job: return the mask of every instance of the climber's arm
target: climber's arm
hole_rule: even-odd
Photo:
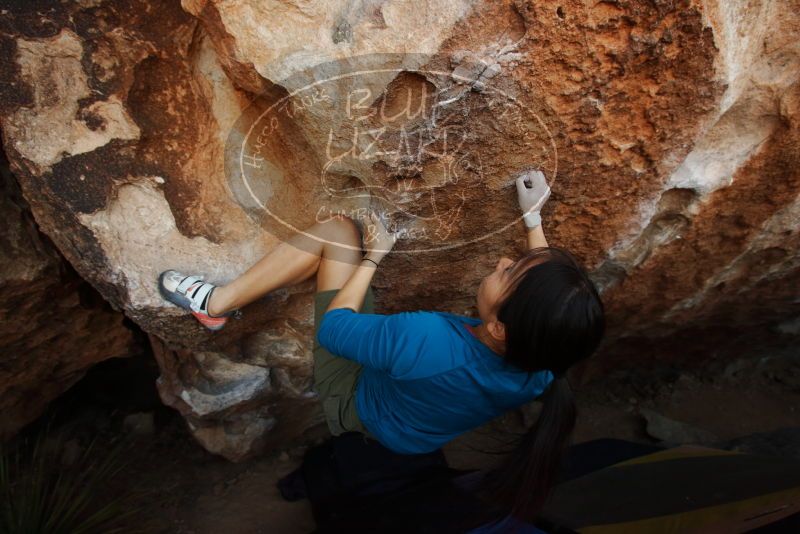
[[[331,301],[326,311],[341,308],[349,308],[357,312],[359,312],[367,291],[377,267],[374,263],[367,261],[366,256],[359,266]]]
[[[544,234],[542,225],[540,224],[532,228],[527,228],[527,239],[528,249],[531,249],[539,247],[549,247]]]
[[[388,231],[376,213],[371,212],[368,220],[365,220],[363,243],[366,253],[359,266],[331,301],[326,311],[341,308],[349,308],[358,313],[377,266],[385,255],[391,250],[396,241],[396,236]]]

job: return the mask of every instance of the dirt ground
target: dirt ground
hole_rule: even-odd
[[[315,528],[307,501],[284,502],[276,487],[277,480],[297,467],[306,447],[300,444],[286,450],[275,450],[245,463],[233,464],[208,453],[193,441],[179,415],[152,400],[153,392],[137,391],[141,398],[123,406],[113,406],[113,401],[97,402],[98,394],[90,382],[102,380],[105,388],[120,393],[109,378],[93,376],[84,388],[93,388],[93,402],[73,401],[66,424],[77,434],[91,432],[110,435],[124,432],[121,421],[127,414],[147,407],[154,416],[154,430],[138,438],[126,470],[115,478],[113,491],[129,487],[139,492],[134,504],[140,511],[136,523],[146,532],[170,534],[204,534],[309,533]],[[647,443],[660,443],[648,431],[646,421],[640,410],[651,410],[674,421],[675,428],[685,431],[683,424],[714,438],[714,443],[732,448],[731,439],[789,428],[800,429],[800,355],[789,351],[779,355],[731,362],[715,361],[693,372],[668,369],[615,372],[576,391],[579,412],[574,444],[602,437],[612,437]],[[495,421],[453,441],[445,449],[449,464],[457,468],[485,468],[498,457],[480,451],[492,449],[508,429],[517,431],[536,414],[536,402],[531,407],[509,413]],[[738,448],[752,452],[791,455],[800,458],[800,440],[771,442],[768,433],[751,446],[751,440],[742,440]],[[326,432],[322,427],[311,430],[309,440],[324,439]],[[117,373],[130,379],[131,373],[123,369]],[[153,368],[140,371],[145,380]]]

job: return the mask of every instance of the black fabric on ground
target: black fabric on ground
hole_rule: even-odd
[[[303,467],[301,466],[284,477],[277,481],[277,486],[283,499],[290,502],[297,501],[308,497],[308,492],[303,474]]]
[[[462,472],[449,469],[441,449],[428,454],[410,455],[397,454],[384,447],[380,443],[357,432],[346,432],[308,450],[300,468],[279,481],[278,486],[286,500],[295,500],[304,496],[309,498],[315,520],[321,525],[341,517],[351,515],[369,504],[370,500],[402,492]]]
[[[425,534],[452,534],[465,532],[485,523],[499,514],[487,512],[485,505],[469,493],[461,491],[452,484],[451,480],[458,472],[454,470],[448,473],[442,472],[399,491],[384,495],[362,497],[357,504],[340,513],[329,515],[326,521],[318,524],[317,534],[349,532],[378,532],[389,534],[411,532]]]
[[[425,455],[401,455],[393,453],[375,441],[355,432],[349,432],[332,438],[307,452],[302,467],[279,481],[278,485],[284,498],[291,500],[308,497],[320,533],[371,530],[384,532],[463,532],[505,515],[501,510],[493,509],[473,495],[472,491],[479,483],[484,473],[450,469],[441,450]],[[567,480],[620,461],[648,453],[662,448],[614,440],[598,440],[570,447],[561,479]],[[558,529],[551,525],[552,532],[571,532]]]
[[[536,523],[536,527],[550,534],[571,534],[583,526],[606,526],[611,533],[615,527],[642,520],[654,520],[660,529],[671,526],[670,518],[658,523],[663,514],[704,513],[708,506],[724,506],[730,501],[732,514],[718,520],[737,523],[743,498],[760,496],[789,486],[778,483],[778,472],[791,479],[795,470],[788,464],[784,471],[777,470],[782,459],[747,455],[687,452],[611,439],[599,439],[570,447],[553,497]],[[308,495],[318,527],[317,532],[448,533],[465,532],[504,517],[507,513],[490,507],[473,494],[485,473],[481,471],[460,471],[449,468],[441,451],[426,455],[398,455],[358,433],[349,433],[332,439],[308,451],[301,469],[281,481],[283,495]],[[772,534],[797,525],[798,517],[791,517],[757,531]],[[771,505],[756,501],[746,503],[745,512],[763,515]],[[740,480],[747,482],[748,492],[732,491]],[[695,495],[700,487],[707,487],[699,496],[715,496],[715,500],[707,502]],[[647,456],[634,464],[612,467],[619,463]],[[644,494],[636,488],[651,485]],[[683,481],[679,487],[670,482],[674,479]],[[665,482],[653,486],[655,479]],[[686,503],[685,495],[693,496]]]

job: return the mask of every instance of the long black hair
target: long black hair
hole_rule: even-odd
[[[565,450],[574,428],[577,414],[572,391],[565,375],[568,368],[591,355],[600,343],[605,329],[604,308],[597,289],[577,261],[568,251],[556,247],[533,248],[512,266],[511,281],[496,305],[497,319],[504,324],[506,340],[505,360],[519,369],[531,373],[546,370],[552,371],[555,377],[540,398],[544,404],[536,422],[519,440],[516,446],[499,467],[488,474],[484,485],[484,494],[506,511],[524,521],[530,521],[538,515],[549,496],[562,464]]]

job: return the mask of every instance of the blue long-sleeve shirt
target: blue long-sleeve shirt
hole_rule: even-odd
[[[358,313],[347,307],[327,311],[323,316],[317,335],[318,342],[331,353],[360,363],[363,367],[356,389],[356,409],[363,425],[385,446],[398,453],[411,454],[433,451],[459,435],[488,421],[510,409],[527,402],[542,394],[554,377],[550,371],[527,373],[515,368],[477,339],[465,326],[481,324],[480,319],[443,312],[429,311],[404,312],[386,315]]]

